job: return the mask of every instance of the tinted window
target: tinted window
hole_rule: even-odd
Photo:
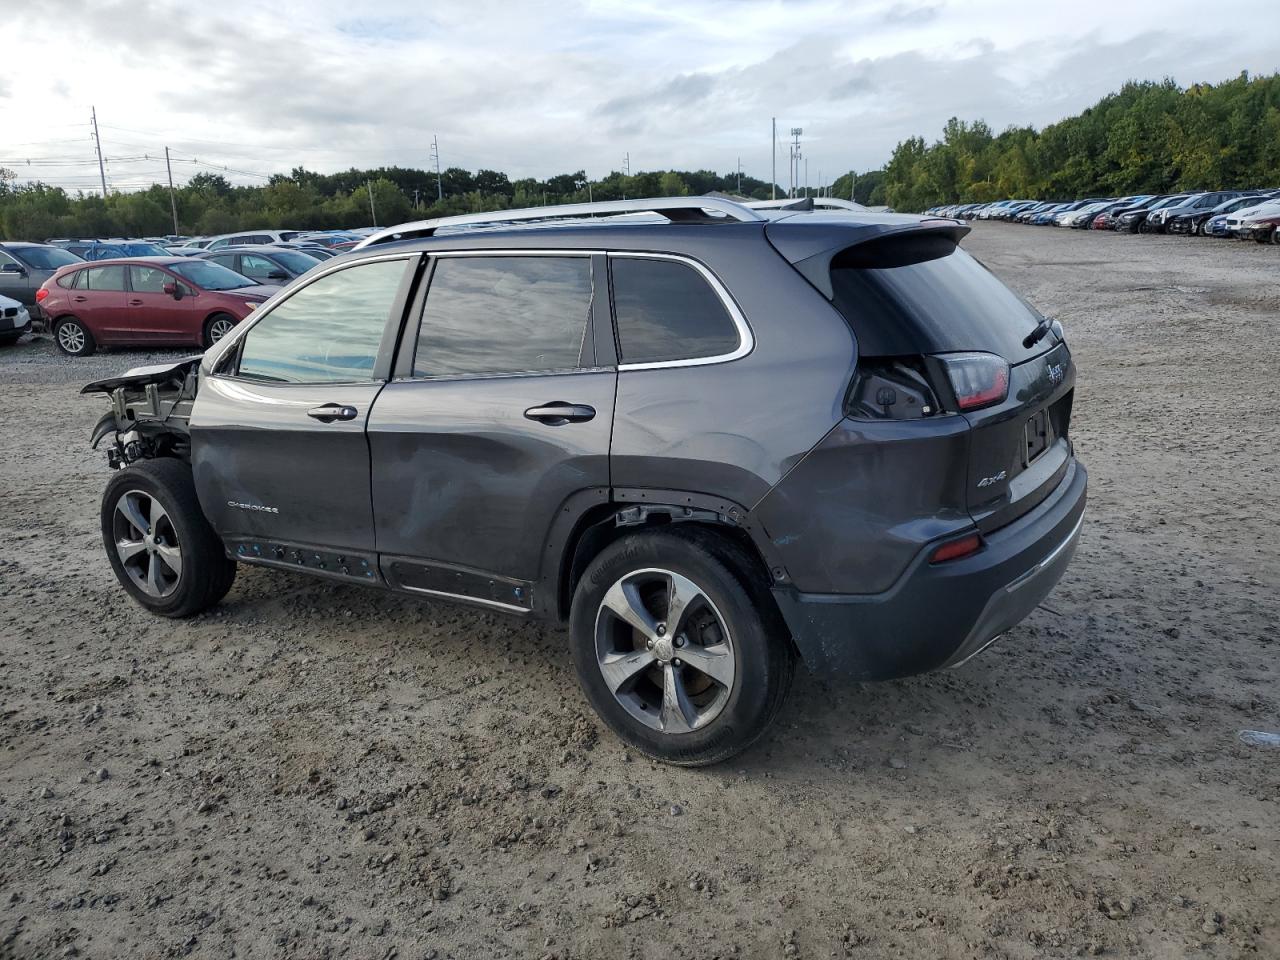
[[[271,381],[313,383],[370,380],[380,343],[406,264],[404,259],[361,264],[321,278],[295,293],[255,324],[245,337],[238,369],[242,376]]]
[[[413,375],[420,377],[448,377],[576,368],[581,363],[592,299],[591,263],[587,257],[443,257],[436,263],[418,336]]]
[[[733,352],[739,345],[738,332],[722,301],[701,275],[692,267],[676,261],[635,258],[611,258],[614,304],[621,359],[623,363],[647,363],[720,356]]]
[[[130,266],[130,281],[134,292],[162,293],[165,284],[171,282],[170,276],[158,268],[139,266]]]
[[[85,271],[86,275],[83,286],[88,289],[99,291],[123,291],[125,287],[125,267],[121,265],[95,268]]]
[[[56,282],[61,287],[70,289],[75,288],[83,276],[85,271],[74,271],[58,277]]]
[[[841,253],[832,261],[831,278],[835,305],[852,325],[861,355],[892,356],[963,351],[991,351],[1015,363],[1034,356],[1053,344],[1047,338],[1031,349],[1022,347],[1022,339],[1034,329],[1040,316],[983,266],[945,237],[907,237],[864,242]]]

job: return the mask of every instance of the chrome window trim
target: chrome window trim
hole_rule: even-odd
[[[226,353],[230,351],[259,323],[300,291],[326,276],[354,267],[376,262],[396,260],[411,261],[422,256],[422,251],[416,251],[372,256],[334,265],[313,275],[309,271],[303,275],[305,282],[288,286],[257,307],[250,317],[236,325],[232,332],[218,341],[217,348],[219,352],[209,361],[215,368],[223,359]],[[231,374],[214,372],[214,376],[235,376]]]
[[[716,294],[728,313],[737,330],[739,339],[738,347],[726,354],[678,360],[630,363],[620,362],[618,368],[619,372],[687,367],[726,363],[743,358],[753,351],[755,343],[753,333],[745,317],[725,286],[711,270],[698,261],[688,256],[662,253],[611,251],[606,255],[612,259],[650,259],[674,261],[690,266],[698,272]],[[615,314],[614,319],[616,328],[617,319]]]

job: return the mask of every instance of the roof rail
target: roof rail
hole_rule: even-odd
[[[745,205],[753,209],[792,209],[798,211],[809,211],[815,209],[838,209],[860,211],[868,210],[864,205],[851,201],[833,197],[812,197],[808,198],[795,198],[765,201],[752,201]]]
[[[389,241],[431,236],[438,228],[445,227],[507,223],[566,218],[589,218],[601,215],[656,213],[674,222],[731,220],[741,222],[753,222],[765,219],[742,204],[720,198],[684,196],[571,204],[493,211],[404,223],[373,234],[356,245],[354,250]]]

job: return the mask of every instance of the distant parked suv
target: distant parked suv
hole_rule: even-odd
[[[586,697],[611,729],[644,754],[681,765],[728,758],[761,736],[783,702],[797,656],[822,678],[885,679],[961,664],[1030,614],[1060,578],[1078,544],[1087,480],[1068,438],[1076,371],[1062,333],[957,246],[969,229],[957,221],[850,211],[752,210],[723,199],[684,197],[478,214],[395,227],[301,277],[202,356],[89,384],[83,392],[109,394],[113,404],[94,432],[115,468],[102,500],[101,525],[108,558],[126,593],[155,614],[181,618],[211,607],[228,592],[240,561],[568,625],[568,644]],[[476,638],[474,662],[490,656]]]

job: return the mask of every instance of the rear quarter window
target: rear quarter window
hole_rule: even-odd
[[[702,275],[691,266],[680,261],[637,257],[610,257],[614,313],[621,361],[625,364],[662,363],[723,357],[733,353],[741,343],[738,330],[724,303]]]

